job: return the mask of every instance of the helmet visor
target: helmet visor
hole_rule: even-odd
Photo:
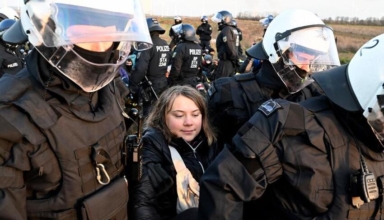
[[[176,24],[178,25],[173,25],[171,28],[173,29],[174,33],[179,34],[182,32],[182,25],[184,24]]]
[[[131,47],[130,41],[119,45],[118,48],[121,49],[116,51],[116,55],[114,59],[114,63],[93,63],[85,59],[74,50],[72,45],[55,48],[50,48],[43,46],[39,46],[35,47],[51,65],[60,71],[65,76],[75,83],[86,92],[94,92],[102,88],[112,81],[116,76],[120,67],[125,61],[122,57],[127,57]],[[121,51],[124,51],[123,56]]]
[[[278,48],[282,53],[280,62],[273,64],[273,66],[290,93],[294,93],[297,92],[314,81],[309,77],[313,72],[317,72],[326,70],[336,66],[340,66],[340,63],[334,37],[333,32],[330,28],[323,26],[325,27],[313,27],[299,30],[291,33],[291,35],[277,41]]]
[[[148,49],[152,44],[145,18],[141,8],[139,0],[132,0],[128,1],[124,0],[101,1],[81,0],[31,0],[26,5],[30,19],[35,30],[33,31],[38,33],[41,43],[48,47],[54,47],[81,43],[104,42],[111,42],[128,41],[133,42],[136,49],[141,50]],[[83,28],[85,27],[98,27],[96,28]]]
[[[215,13],[211,19],[213,22],[218,23],[222,22],[223,18],[224,17],[220,14],[222,13],[217,13],[219,12]]]
[[[277,42],[280,48],[282,48],[285,52],[287,48],[289,51],[289,53],[283,53],[287,56],[283,58],[287,65],[295,65],[309,73],[321,71],[337,66],[340,66],[340,61],[338,56],[337,47],[335,42],[335,38],[331,29],[327,27],[313,27],[299,30],[294,32],[289,36]]]

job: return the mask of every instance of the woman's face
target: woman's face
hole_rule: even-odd
[[[171,133],[175,135],[184,139],[185,141],[190,142],[200,133],[202,125],[202,116],[200,111],[197,105],[190,99],[184,96],[180,95],[175,98],[172,108],[166,115],[166,124]]]

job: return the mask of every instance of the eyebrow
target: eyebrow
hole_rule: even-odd
[[[186,111],[178,110],[174,110],[172,111],[170,112],[184,112]],[[198,109],[194,110],[191,112],[201,111]]]

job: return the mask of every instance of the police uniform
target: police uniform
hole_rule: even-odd
[[[224,143],[230,143],[232,138],[240,127],[254,114],[262,103],[271,98],[283,98],[296,103],[321,94],[319,90],[314,83],[294,94],[289,94],[287,93],[284,85],[268,61],[264,61],[260,70],[257,74],[251,73],[241,74],[230,77],[219,78],[214,81],[208,92],[208,104],[210,117],[214,125],[219,128],[218,139],[220,146]]]
[[[123,142],[126,130],[121,112],[122,99],[119,90],[111,83],[98,91],[93,93],[85,93],[79,87],[56,70],[35,50],[27,57],[28,66],[17,74],[13,75],[6,74],[0,80],[1,97],[0,112],[1,129],[0,134],[0,219],[87,219],[93,216],[103,219],[126,219],[127,213],[128,191],[126,179],[122,177],[123,165],[121,161]]]
[[[238,54],[240,58],[243,54],[243,50],[241,44],[241,42],[243,38],[241,28],[240,30],[237,26],[236,28],[238,32],[239,38],[239,39]]]
[[[2,77],[5,73],[14,74],[15,74],[21,70],[24,66],[24,64],[20,55],[20,52],[15,51],[19,49],[17,45],[16,46],[8,45],[2,40],[2,36],[0,36],[0,77]]]
[[[242,202],[258,199],[269,189],[271,193],[267,194],[275,201],[264,208],[269,212],[271,219],[381,219],[383,209],[382,194],[378,199],[362,202],[356,207],[352,201],[356,199],[364,200],[364,193],[358,191],[361,185],[350,184],[355,182],[354,177],[359,182],[362,175],[355,175],[357,171],[362,169],[360,162],[360,156],[364,158],[367,169],[375,175],[379,184],[383,182],[384,172],[384,162],[381,145],[377,140],[364,117],[359,113],[361,120],[357,119],[355,123],[346,123],[347,112],[333,107],[325,96],[320,96],[297,104],[285,100],[267,101],[260,106],[257,113],[242,127],[233,139],[233,144],[224,149],[210,166],[200,181],[200,192],[199,219],[242,219]],[[379,193],[377,190],[384,187],[379,185],[379,188],[369,188],[370,193]],[[255,212],[254,219],[259,216]],[[353,119],[356,115],[349,115]]]
[[[159,96],[168,86],[167,80],[165,75],[167,71],[167,66],[169,65],[171,56],[169,47],[166,41],[162,39],[156,35],[152,35],[153,46],[151,49],[139,52],[136,60],[136,64],[135,69],[131,75],[130,83],[134,86],[138,86],[141,81],[142,81],[146,75],[152,83],[153,88],[157,94]]]
[[[210,41],[212,37],[211,36],[212,32],[212,28],[210,24],[208,23],[203,23],[199,25],[196,31],[196,35],[199,35],[200,44],[203,50],[204,49],[209,49],[210,47]]]
[[[216,41],[216,46],[218,54],[219,62],[218,67],[216,73],[216,78],[231,76],[235,74],[235,70],[237,65],[238,57],[239,38],[237,28],[224,24],[222,24],[224,27],[218,35]]]
[[[177,44],[179,40],[177,33],[176,35],[173,29],[172,30],[172,26],[179,25],[177,24],[173,24],[169,30],[169,36],[171,39],[171,41],[169,45],[169,46],[172,51]],[[179,24],[181,24],[180,22]]]
[[[199,72],[199,68],[202,62],[202,50],[200,45],[194,42],[185,40],[179,43],[176,47],[172,55],[172,65],[169,77],[172,85],[190,85],[194,88],[197,84],[197,77]]]

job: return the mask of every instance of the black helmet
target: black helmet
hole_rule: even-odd
[[[153,32],[155,31],[161,33],[159,34],[164,34],[165,32],[165,31],[160,25],[157,19],[155,18],[148,18],[146,19],[149,31],[149,32]]]
[[[233,19],[233,17],[231,13],[227,11],[221,11],[217,12],[212,18],[212,21],[216,23],[220,23],[224,24],[231,25],[231,23]]]
[[[189,24],[180,24],[172,26],[172,28],[176,34],[178,34],[181,39],[184,40],[189,41],[193,41],[197,42],[198,40],[195,34],[196,34],[195,30],[193,26]]]
[[[8,29],[17,21],[13,19],[5,19],[1,21],[0,24],[0,32]]]
[[[201,22],[206,23],[208,23],[208,17],[204,15],[204,16],[201,17]]]
[[[22,26],[21,21],[22,20],[17,20],[11,27],[4,31],[2,38],[3,41],[9,44],[18,45],[26,43],[28,41],[28,37],[25,32]],[[3,23],[2,21],[0,24]]]
[[[177,24],[178,24],[182,23],[182,20],[180,16],[175,16],[174,19],[174,23]]]

